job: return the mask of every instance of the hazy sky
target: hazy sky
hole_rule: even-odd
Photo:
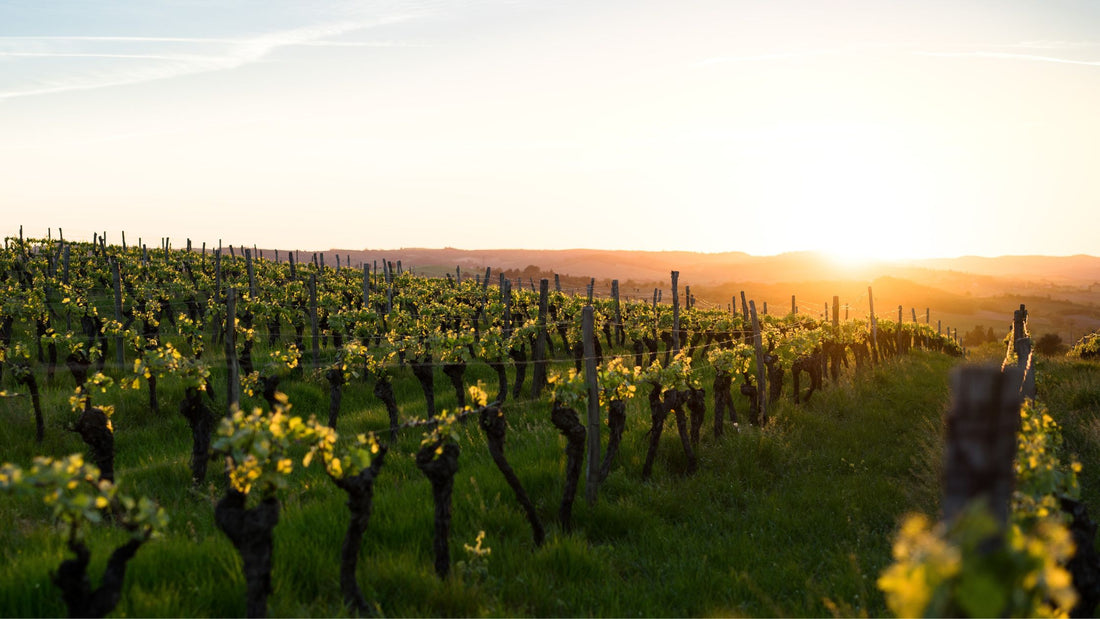
[[[525,1],[433,2],[231,0],[0,0],[0,210],[7,235],[23,224],[31,236],[61,225],[70,239],[103,230],[156,245],[160,237],[286,248],[496,247],[671,249],[769,254],[810,248],[884,257],[1100,253],[1100,2],[820,2]]]

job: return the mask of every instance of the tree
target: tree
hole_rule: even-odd
[[[1046,333],[1040,338],[1036,344],[1036,349],[1038,353],[1047,356],[1055,356],[1065,354],[1068,350],[1068,346],[1064,344],[1062,338],[1057,333]]]

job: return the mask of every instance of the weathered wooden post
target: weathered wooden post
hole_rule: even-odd
[[[225,354],[227,366],[227,406],[226,417],[230,417],[239,406],[240,396],[239,364],[236,351],[236,310],[237,292],[236,288],[228,288],[226,298],[225,349]]]
[[[622,321],[620,298],[619,279],[612,279],[612,286],[613,308],[614,312],[616,339],[618,345],[622,346],[625,340],[625,330]]]
[[[309,291],[310,297],[311,343],[311,354],[313,367],[319,367],[320,359],[318,315],[317,298],[317,278],[316,273],[311,274]]]
[[[586,499],[589,505],[594,505],[597,499],[599,480],[600,458],[600,417],[598,382],[595,354],[593,307],[587,304],[582,311],[582,331],[585,377],[588,398],[587,407]]]
[[[671,273],[672,299],[673,325],[672,323],[672,355],[675,356],[680,351],[679,330],[679,303],[678,282],[679,272],[674,269]]]
[[[868,292],[869,312],[872,340],[871,339],[872,349],[872,360],[877,363],[879,359],[878,357],[877,334],[877,323],[874,311],[872,286],[868,286]]]
[[[1013,332],[1014,349],[1017,356],[1017,365],[1022,375],[1020,390],[1021,396],[1025,398],[1034,398],[1036,389],[1032,354],[1032,342],[1026,328],[1028,313],[1024,304],[1021,304],[1019,310],[1014,311]]]
[[[111,261],[113,285],[114,289],[114,318],[120,327],[123,323],[121,293],[121,282],[119,262],[117,258],[112,258]],[[116,361],[117,367],[121,369],[125,367],[123,347],[123,339],[121,333],[115,336]]]
[[[766,426],[767,422],[767,388],[765,355],[763,347],[762,335],[754,301],[749,301],[749,310],[752,322],[753,338],[757,368],[757,393],[761,427]]]
[[[547,324],[549,280],[542,277],[539,288],[539,305],[537,323],[538,325],[533,359],[534,365],[532,376],[532,397],[537,398],[546,384],[546,351],[548,339]]]
[[[791,298],[791,314],[793,315],[797,315],[798,311],[796,300],[796,295],[792,295]]]
[[[1015,483],[1014,459],[1017,448],[1017,434],[1019,430],[1021,399],[1019,389],[1022,373],[1016,368],[1006,368],[1003,373],[993,366],[970,366],[957,369],[952,375],[953,401],[946,420],[943,511],[945,520],[951,521],[974,499],[983,499],[993,515],[1003,527],[1007,522]]]
[[[249,298],[252,302],[256,300],[256,296],[255,277],[252,252],[249,248],[244,248],[244,252],[246,261],[246,268],[249,281]]]

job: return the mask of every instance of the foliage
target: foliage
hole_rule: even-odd
[[[69,540],[81,541],[87,527],[111,518],[134,538],[144,540],[160,534],[167,526],[168,517],[164,509],[145,497],[136,499],[118,492],[117,486],[109,480],[100,480],[100,471],[95,465],[84,462],[82,454],[76,453],[60,459],[36,456],[30,469],[26,470],[8,462],[0,466],[0,491],[19,494],[33,494],[51,509],[52,518],[64,528]]]
[[[1069,354],[1072,357],[1079,358],[1085,360],[1100,359],[1100,332],[1094,332],[1083,337],[1074,344]]]

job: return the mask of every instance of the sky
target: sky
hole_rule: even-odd
[[[761,255],[820,249],[853,259],[1100,253],[1100,2],[704,1],[628,1],[142,0],[0,0],[0,210],[6,234],[52,235],[90,239],[94,230],[156,246],[160,239],[298,249],[434,247],[740,251]]]

